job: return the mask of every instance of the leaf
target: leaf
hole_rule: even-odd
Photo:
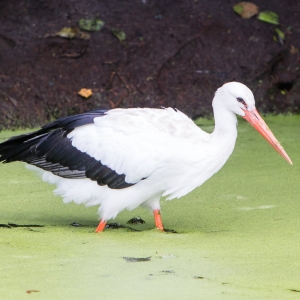
[[[290,49],[290,53],[293,54],[299,53],[298,52],[298,48],[294,47],[296,46],[291,45]]]
[[[42,36],[43,38],[54,37],[58,36],[63,38],[74,39],[75,37],[81,39],[90,39],[90,35],[87,33],[82,32],[78,27],[74,26],[70,27],[65,27],[63,28],[59,31],[52,34],[46,34],[43,36]]]
[[[60,30],[61,31],[56,32],[56,36],[58,36],[63,38],[67,38],[71,39],[75,38],[78,33],[78,30],[80,30],[76,27],[65,27]]]
[[[258,20],[272,24],[277,25],[279,25],[279,17],[276,13],[269,11],[263,11],[262,13],[261,11],[257,17]]]
[[[92,90],[90,89],[82,88],[78,93],[79,95],[85,98],[89,98],[92,94]]]
[[[119,39],[120,43],[121,42],[125,41],[126,37],[126,36],[125,32],[119,29],[112,27],[111,30],[112,34]]]
[[[143,224],[146,222],[139,217],[135,217],[131,218],[128,222],[127,220],[127,224]]]
[[[278,36],[281,40],[284,40],[285,39],[285,35],[280,29],[276,28],[275,30]]]
[[[250,18],[258,13],[259,9],[258,10],[258,6],[253,3],[249,2],[239,2],[233,6],[233,10],[243,18],[247,19]]]
[[[37,292],[41,292],[38,290],[33,290],[29,289],[31,290],[26,290],[27,295],[28,294]]]
[[[128,257],[123,257],[124,260],[128,262],[144,262],[149,261],[151,260],[151,256],[149,257],[142,258]]]
[[[236,3],[233,7],[233,9],[237,14],[242,15],[243,11],[243,7],[239,2],[237,5]]]
[[[100,19],[97,19],[94,18],[90,19],[80,19],[79,21],[79,25],[80,29],[88,31],[99,31],[104,27],[105,23],[105,22]]]
[[[276,28],[275,27],[275,31],[277,35],[279,43],[283,45],[284,43],[285,35],[280,29]]]

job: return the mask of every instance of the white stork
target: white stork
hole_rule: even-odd
[[[95,232],[103,231],[108,220],[116,217],[118,213],[125,209],[132,210],[139,206],[150,208],[154,214],[156,228],[164,230],[160,214],[160,198],[165,197],[169,200],[182,197],[204,183],[223,166],[233,151],[237,135],[237,115],[242,116],[271,144],[273,148],[291,164],[292,162],[259,114],[255,107],[254,97],[250,89],[238,82],[231,82],[225,84],[216,91],[213,101],[215,128],[211,135],[203,131],[182,112],[172,108],[153,109],[147,108],[139,108],[104,110],[97,110],[77,115],[62,118],[44,126],[38,131],[14,137],[0,144],[0,161],[7,163],[15,161],[24,161],[40,171],[43,180],[56,186],[55,194],[63,196],[64,202],[83,203],[88,206],[99,205],[100,222]]]

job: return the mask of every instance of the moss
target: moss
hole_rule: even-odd
[[[235,151],[222,170],[202,186],[183,198],[169,202],[162,200],[162,217],[166,228],[177,230],[177,234],[159,232],[155,230],[151,214],[141,209],[131,212],[121,212],[115,221],[124,225],[134,216],[139,216],[147,223],[140,225],[130,225],[143,231],[133,232],[126,229],[108,230],[101,234],[95,234],[94,230],[97,223],[96,208],[87,208],[73,204],[64,205],[60,198],[52,195],[53,187],[45,184],[20,163],[0,165],[0,196],[1,200],[0,223],[37,224],[46,226],[42,228],[0,228],[1,234],[1,281],[0,292],[3,299],[26,299],[33,296],[43,299],[160,299],[171,297],[175,299],[288,299],[295,295],[292,291],[299,290],[298,272],[300,263],[299,254],[300,198],[299,193],[300,137],[299,132],[300,116],[268,116],[266,121],[294,162],[293,166],[288,165],[250,126],[240,119],[239,134]],[[131,263],[125,261],[123,257],[150,257],[150,261]],[[3,131],[0,135],[0,140],[21,132]],[[199,120],[209,131],[212,127],[212,120]],[[79,222],[84,227],[73,227],[68,224]],[[25,290],[38,290],[29,296]]]

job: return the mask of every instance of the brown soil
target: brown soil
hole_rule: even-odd
[[[192,117],[211,115],[211,101],[215,90],[225,82],[235,80],[245,83],[254,91],[258,109],[263,112],[300,112],[299,60],[300,38],[300,1],[263,0],[255,1],[261,10],[275,11],[279,16],[281,25],[277,26],[259,21],[255,17],[245,20],[233,12],[232,5],[239,1],[154,0],[116,1],[118,0],[88,1],[70,0],[66,1],[52,0],[28,1],[13,0],[0,2],[0,129],[40,125],[55,118],[98,108],[131,107],[152,107],[169,106],[176,107]],[[91,32],[89,40],[76,38],[71,40],[58,37],[44,37],[65,27],[78,26],[79,19],[97,17],[106,22],[104,28],[98,32]],[[126,40],[122,44],[111,32],[111,27],[116,27],[126,32]],[[91,88],[94,94],[86,100],[77,94],[81,88]],[[274,40],[276,27],[286,33],[283,44]]]

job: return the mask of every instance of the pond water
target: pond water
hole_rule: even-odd
[[[88,208],[74,204],[63,205],[61,198],[52,195],[53,187],[44,183],[20,163],[0,165],[0,223],[5,224],[9,222],[21,225],[44,225],[44,227],[0,227],[0,272],[1,276],[0,293],[3,299],[93,299],[192,299],[297,299],[300,295],[300,244],[300,167],[300,116],[269,116],[266,121],[295,164],[290,166],[242,119],[239,125],[239,135],[235,151],[223,169],[201,187],[179,200],[162,201],[162,217],[166,228],[176,230],[178,233],[163,233],[155,230],[152,215],[147,211],[140,209],[120,213],[114,221],[141,231],[134,231],[127,228],[109,229],[99,234],[93,233],[97,223],[96,207]],[[213,121],[200,119],[196,122],[209,132],[212,128]],[[129,219],[140,216],[146,223],[136,225],[126,224]],[[0,139],[19,133],[5,131],[0,133]],[[75,222],[84,226],[70,226]]]

